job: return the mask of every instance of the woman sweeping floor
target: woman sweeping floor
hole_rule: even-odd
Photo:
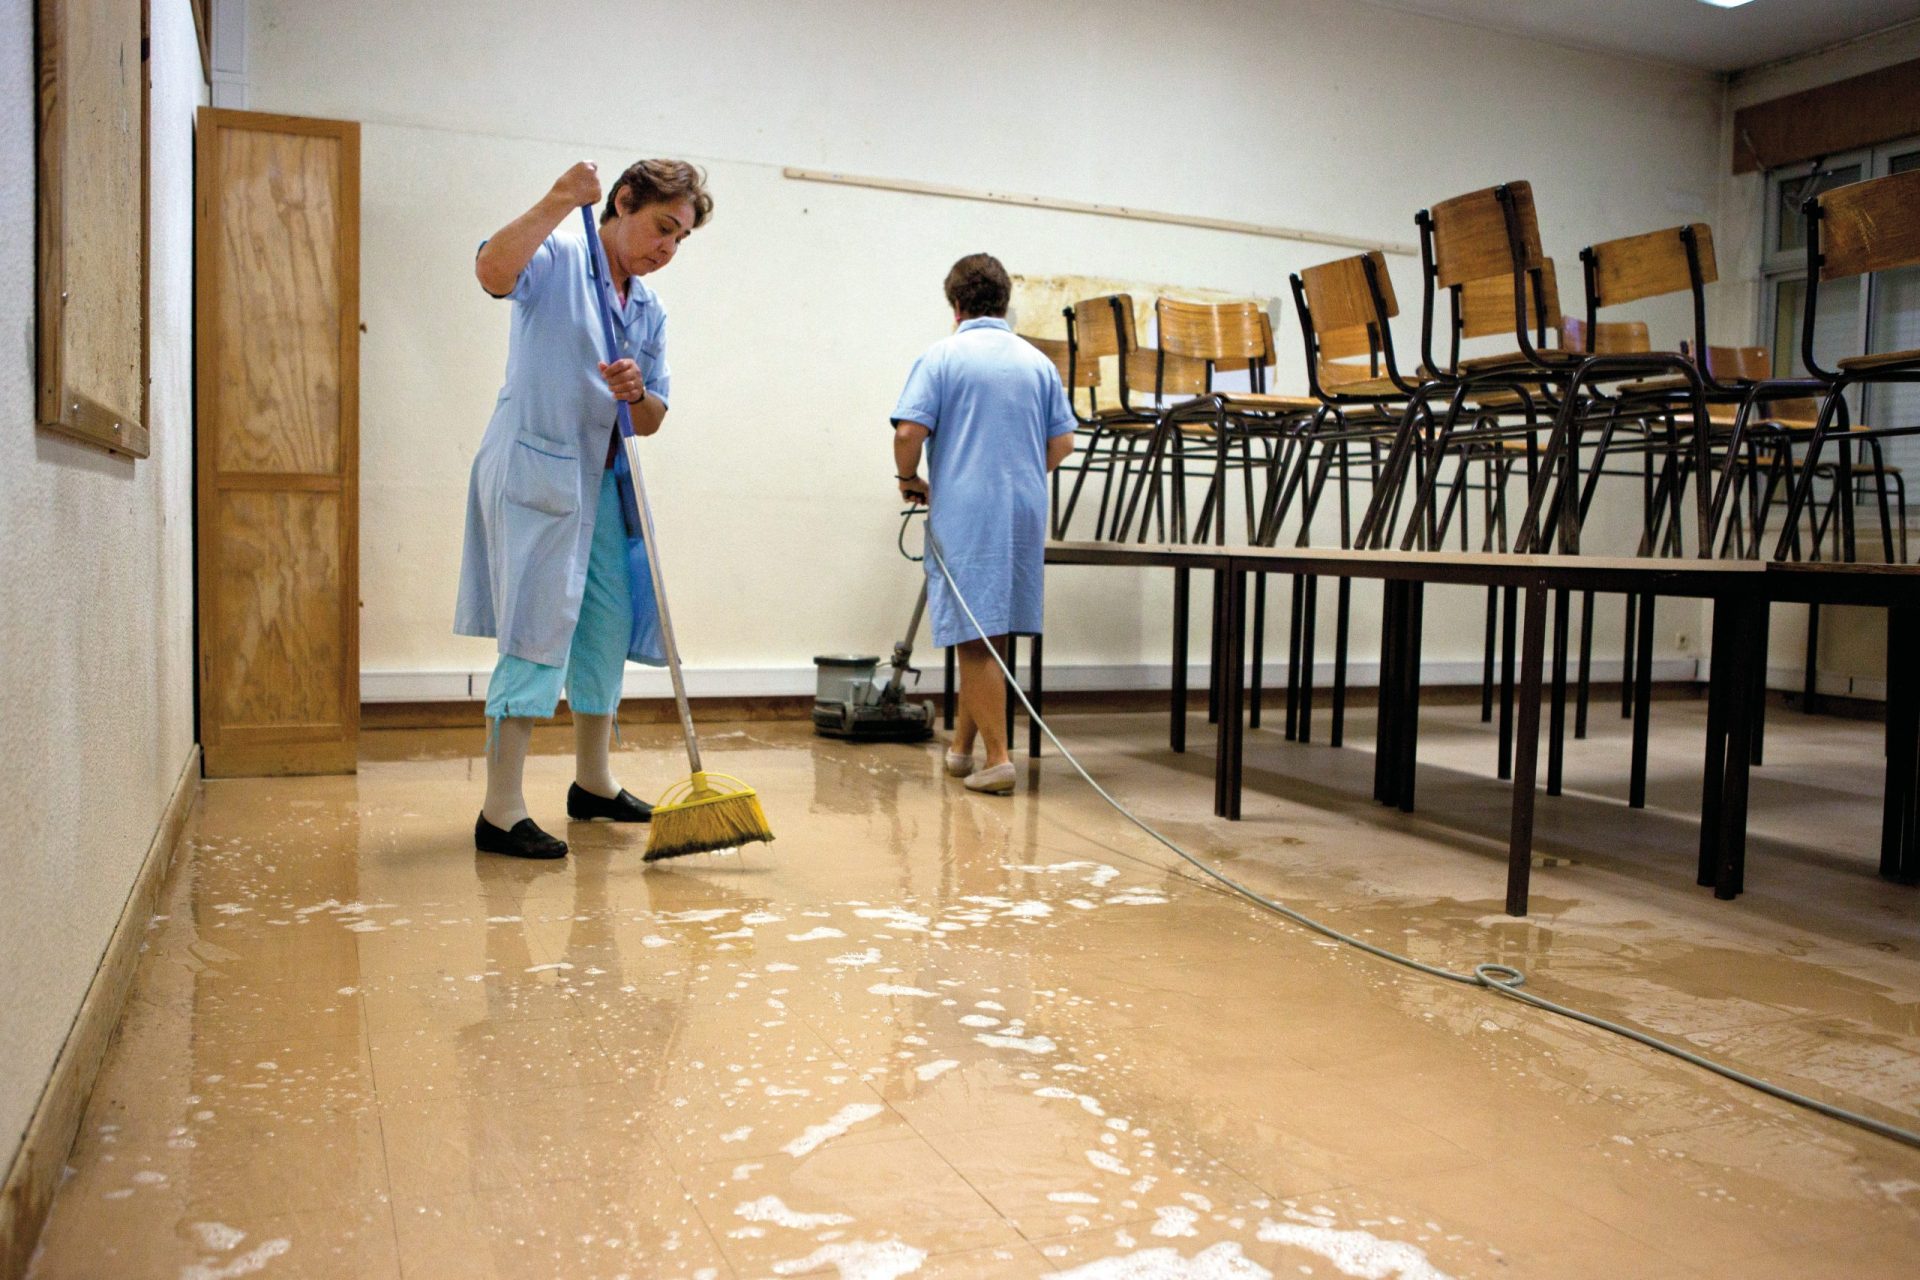
[[[481,245],[474,270],[483,289],[514,304],[505,384],[473,464],[455,632],[498,638],[499,657],[490,681],[486,711],[490,724],[487,794],[474,831],[477,850],[527,858],[564,857],[568,846],[539,827],[528,814],[522,780],[534,719],[553,716],[564,687],[575,730],[576,777],[567,797],[568,819],[646,822],[651,810],[613,779],[609,747],[627,659],[660,666],[663,657],[651,585],[631,559],[614,471],[615,398],[628,402],[636,434],[657,433],[669,407],[664,308],[641,278],[668,265],[687,236],[710,217],[712,203],[699,170],[680,161],[646,160],[629,167],[614,184],[597,225],[616,295],[618,351],[603,352],[592,244],[576,213],[603,196],[595,165],[583,161],[569,169],[540,201]]]

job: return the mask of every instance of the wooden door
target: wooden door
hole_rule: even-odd
[[[359,705],[357,526],[359,126],[355,123],[203,108],[199,114],[196,163],[197,531],[201,738],[207,776],[351,772],[355,769]]]

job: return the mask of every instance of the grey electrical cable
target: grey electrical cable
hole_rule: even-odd
[[[1805,1095],[1675,1046],[1639,1030],[1523,991],[1525,974],[1515,967],[1497,963],[1476,964],[1470,973],[1431,965],[1349,935],[1247,887],[1196,858],[1131,811],[1100,785],[1038,714],[994,645],[987,646],[1025,710],[1074,769],[1108,805],[1162,846],[1232,892],[1311,931],[1374,956],[1448,982],[1484,988],[1534,1007],[1626,1038],[1770,1096],[1919,1149],[1920,1133]],[[985,640],[986,634],[947,567],[929,522],[926,531],[926,547],[975,631]]]

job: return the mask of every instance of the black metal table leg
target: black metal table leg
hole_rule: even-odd
[[[1331,714],[1330,746],[1337,748],[1343,747],[1347,678],[1351,579],[1343,577],[1338,580],[1336,612],[1335,664]]]
[[[1395,741],[1399,690],[1401,685],[1399,670],[1399,638],[1403,584],[1397,581],[1386,581],[1383,587],[1382,622],[1376,726],[1374,799],[1383,804],[1397,804],[1397,788],[1394,779],[1394,767],[1398,757]]]
[[[1920,607],[1894,606],[1887,609],[1888,674],[1885,767],[1880,875],[1891,880],[1904,879],[1915,860],[1911,842],[1917,757],[1915,730],[1916,711],[1920,711],[1920,681],[1915,680],[1911,656],[1920,637]]]
[[[1304,743],[1311,742],[1315,655],[1315,633],[1317,609],[1317,577],[1308,575],[1305,579],[1302,601],[1301,648],[1299,672],[1300,706],[1297,728],[1297,741]]]
[[[1245,678],[1247,590],[1246,573],[1236,571],[1228,575],[1228,630],[1227,737],[1229,749],[1226,763],[1227,775],[1227,819],[1239,821],[1242,812],[1246,682]]]
[[[942,704],[942,717],[944,730],[951,731],[955,728],[956,704],[956,646],[947,646],[944,655],[944,686]]]
[[[1643,598],[1629,597],[1629,601],[1636,601],[1636,631],[1629,653],[1630,665],[1634,671],[1630,692],[1633,714],[1629,798],[1629,808],[1645,808],[1650,727],[1651,663],[1655,615],[1655,597],[1649,595]]]
[[[1514,727],[1515,634],[1518,594],[1514,587],[1503,588],[1502,613],[1502,648],[1497,760],[1497,777],[1503,781],[1513,777],[1512,755]]]
[[[1593,619],[1596,597],[1595,591],[1585,591],[1582,597],[1582,606],[1574,734],[1575,740],[1583,740],[1587,737],[1591,686]]]
[[[1286,698],[1285,736],[1288,741],[1297,740],[1299,728],[1299,678],[1301,658],[1302,608],[1303,580],[1300,575],[1292,575],[1291,582]]]
[[[1211,632],[1209,645],[1208,700],[1208,723],[1216,723],[1220,714],[1221,672],[1221,638],[1224,633],[1223,618],[1224,602],[1224,571],[1216,570],[1211,573],[1212,585]]]
[[[1005,696],[1005,728],[1006,741],[1011,752],[1015,740],[1014,735],[1015,711],[1017,700],[1014,690],[1017,686],[1018,658],[1018,637],[1012,634],[1007,634],[1005,657],[1007,670],[1015,675],[1016,681],[1009,682]]]
[[[1042,741],[1041,718],[1044,700],[1043,689],[1043,635],[1035,634],[1031,639],[1029,700],[1032,708],[1029,718],[1029,757],[1036,759],[1042,756]]]
[[[1191,570],[1185,567],[1174,569],[1174,590],[1172,642],[1172,679],[1169,746],[1173,753],[1185,752],[1188,670],[1190,586]]]
[[[1632,716],[1636,673],[1635,662],[1635,640],[1638,630],[1636,615],[1640,597],[1630,594],[1626,597],[1621,698],[1621,716],[1628,719]]]
[[[1561,794],[1564,757],[1568,653],[1569,649],[1570,593],[1565,588],[1554,591],[1554,624],[1551,677],[1546,794],[1553,797]]]
[[[1766,602],[1754,600],[1733,603],[1736,619],[1730,635],[1734,650],[1734,669],[1729,671],[1726,708],[1727,740],[1715,877],[1715,898],[1730,900],[1744,890],[1744,859],[1751,761],[1753,703],[1748,694],[1756,661],[1764,652]]]
[[[1728,674],[1734,664],[1731,657],[1737,642],[1732,636],[1735,608],[1723,597],[1714,599],[1711,646],[1714,659],[1710,674],[1696,882],[1702,886],[1716,886],[1718,878],[1722,808],[1726,779],[1727,704],[1730,694]]]
[[[1510,916],[1526,916],[1528,907],[1540,719],[1541,683],[1546,615],[1546,589],[1530,585],[1525,592],[1522,654],[1520,661],[1519,715],[1511,809],[1506,911]]]
[[[1403,640],[1404,695],[1402,702],[1402,718],[1398,738],[1400,753],[1398,804],[1403,813],[1414,812],[1417,759],[1418,721],[1421,686],[1421,650],[1424,584],[1415,580],[1406,584],[1406,604]]]
[[[1252,646],[1249,706],[1249,728],[1260,728],[1263,697],[1265,625],[1266,619],[1266,574],[1256,574],[1253,589],[1253,605]]]
[[[1495,677],[1495,661],[1498,614],[1499,588],[1490,586],[1486,590],[1486,597],[1480,719],[1483,724],[1492,721]]]

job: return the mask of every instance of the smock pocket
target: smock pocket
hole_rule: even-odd
[[[522,438],[516,440],[508,470],[505,498],[511,503],[554,516],[573,515],[580,509],[580,471],[577,456],[558,452],[545,442]]]

